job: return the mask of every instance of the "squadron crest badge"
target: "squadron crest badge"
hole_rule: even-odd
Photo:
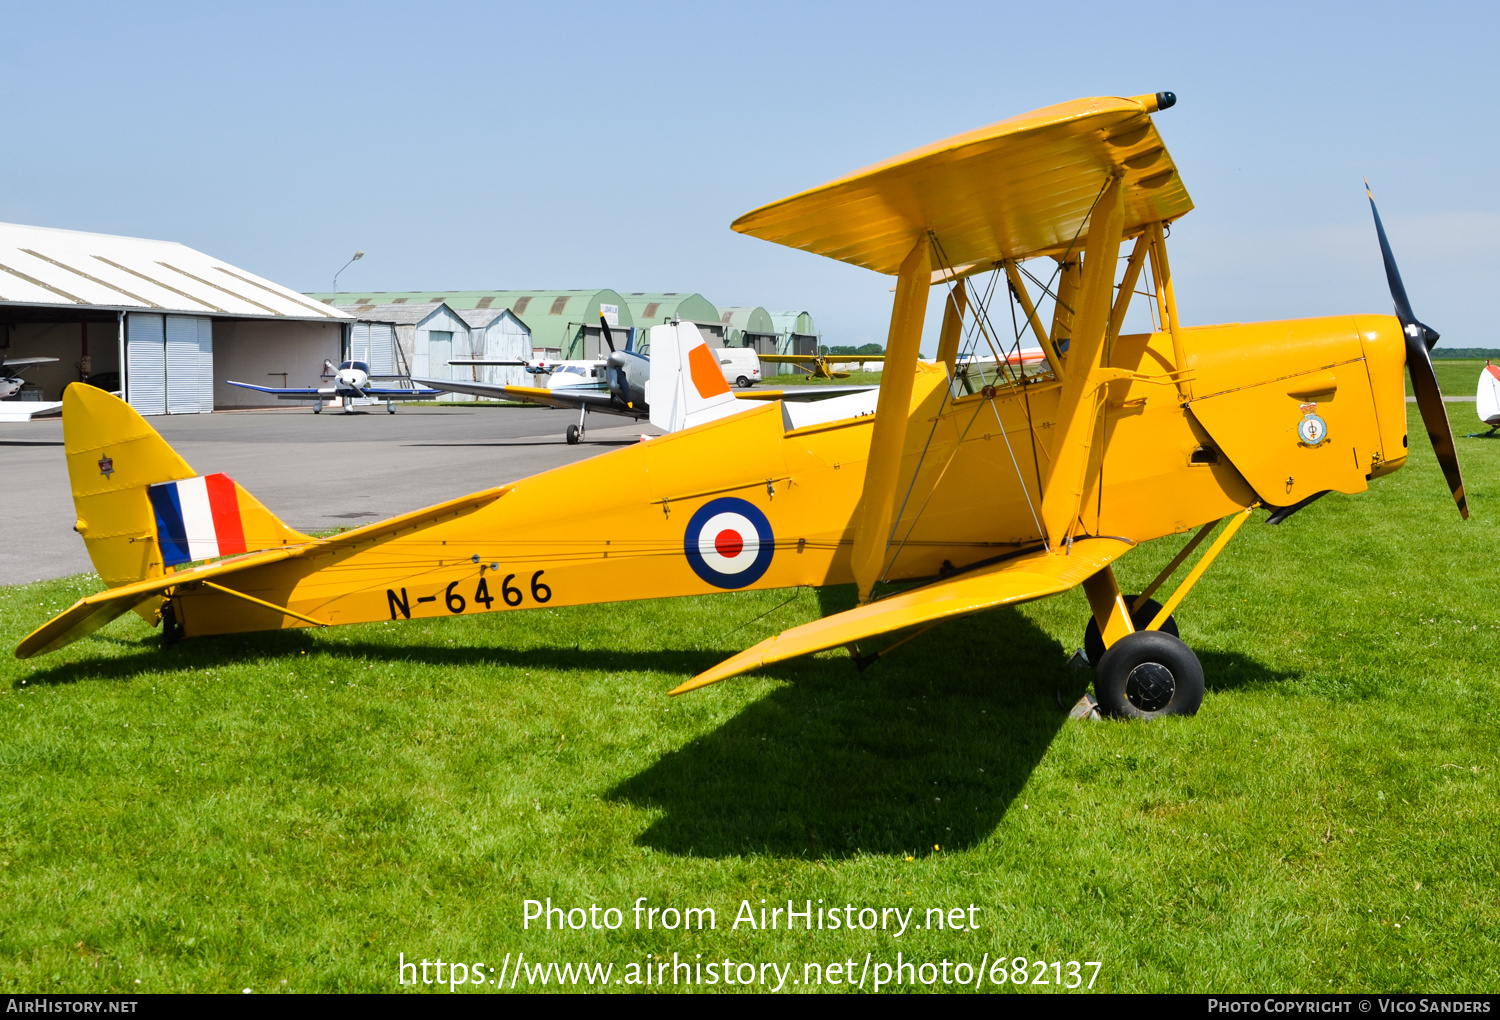
[[[1317,414],[1317,403],[1303,403],[1299,406],[1303,413],[1303,417],[1297,426],[1297,432],[1302,445],[1313,447],[1320,445],[1328,436],[1328,427],[1326,421]]]

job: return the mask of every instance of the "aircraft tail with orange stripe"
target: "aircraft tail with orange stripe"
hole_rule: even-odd
[[[675,432],[734,414],[747,409],[734,396],[715,355],[695,325],[686,321],[652,327],[650,332],[651,374],[646,395],[652,425],[666,432]]]

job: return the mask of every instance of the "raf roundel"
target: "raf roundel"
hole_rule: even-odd
[[[742,499],[726,497],[710,501],[696,511],[689,520],[684,537],[684,553],[694,572],[707,583],[722,589],[739,589],[754,583],[764,575],[774,555],[775,541],[769,521],[757,507]]]

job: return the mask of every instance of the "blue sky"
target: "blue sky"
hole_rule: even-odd
[[[888,278],[731,233],[729,221],[749,209],[932,140],[1069,98],[1174,90],[1181,99],[1157,121],[1198,208],[1174,228],[1172,254],[1183,318],[1192,324],[1390,309],[1360,177],[1370,176],[1417,312],[1453,346],[1496,346],[1491,294],[1500,264],[1500,202],[1495,189],[1498,7],[1476,4],[800,4],[5,4],[0,110],[8,130],[0,167],[0,220],[179,240],[300,290],[323,290],[356,247],[368,255],[340,278],[343,289],[607,287],[701,292],[714,302],[812,310],[829,343],[884,342],[890,299]]]

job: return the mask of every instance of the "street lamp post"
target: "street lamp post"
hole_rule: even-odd
[[[361,250],[355,252],[353,256],[340,270],[335,273],[333,280],[333,289],[336,303],[338,290],[338,276],[351,265],[355,262],[363,258],[365,253]]]

